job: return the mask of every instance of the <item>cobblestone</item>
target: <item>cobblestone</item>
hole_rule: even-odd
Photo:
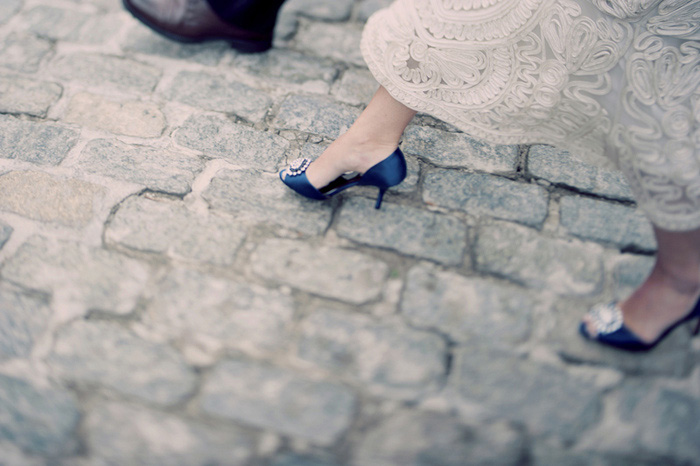
[[[161,135],[166,125],[165,117],[157,105],[138,101],[117,102],[108,100],[97,95],[81,93],[72,97],[64,118],[68,122],[87,127],[102,129],[111,133],[146,138],[155,138]]]
[[[289,0],[285,7],[295,13],[319,20],[338,21],[344,21],[349,19],[354,2],[353,0],[336,0],[332,2],[328,2],[323,0]]]
[[[17,12],[22,5],[22,0],[5,0],[0,6],[0,24],[4,23]]]
[[[327,445],[336,441],[348,427],[351,422],[356,401],[355,395],[348,389],[341,385],[308,379],[288,370],[241,360],[228,360],[219,364],[207,378],[202,389],[201,408],[210,415],[230,419],[284,434],[309,440],[320,445]]]
[[[75,144],[78,134],[71,130],[53,124],[39,124],[0,115],[0,144],[4,149],[0,157],[10,159],[16,159],[38,164],[57,165],[65,158],[70,150]]]
[[[1,221],[0,222],[0,250],[10,238],[14,230],[11,226]]]
[[[194,391],[195,375],[176,351],[166,346],[152,343],[140,338],[120,325],[106,322],[77,321],[58,331],[53,350],[47,360],[48,365],[59,377],[86,387],[96,384],[159,405],[171,405],[182,401]]]
[[[622,258],[613,268],[613,280],[616,296],[621,299],[626,297],[635,289],[641,285],[651,271],[654,263],[654,259],[647,256],[632,256],[630,255]]]
[[[228,79],[224,76],[206,74],[199,72],[183,71],[175,77],[173,82],[165,92],[165,97],[170,100],[175,100],[193,106],[215,111],[235,114],[253,122],[258,122],[262,120],[272,103],[272,99],[265,93],[239,82]]]
[[[58,223],[67,226],[77,228],[85,227],[94,216],[94,206],[104,195],[104,188],[78,179],[60,179],[41,172],[29,171],[10,172],[0,177],[0,209],[18,214],[38,221]]]
[[[55,83],[35,80],[12,76],[3,76],[0,82],[0,113],[11,113],[18,114],[22,113],[38,117],[44,117],[51,106],[58,100],[62,93],[62,87]]]
[[[258,131],[248,127],[232,123],[218,116],[206,115],[200,115],[189,118],[175,135],[175,139],[180,145],[201,151],[210,157],[225,159],[237,165],[269,171],[275,171],[284,157],[289,146],[289,142],[283,138],[272,133]]]
[[[36,72],[39,68],[41,62],[50,52],[52,48],[51,43],[45,39],[41,39],[29,34],[21,34],[13,33],[5,38],[0,49],[0,66],[15,71],[30,73]]]
[[[518,158],[518,146],[496,146],[480,143],[461,133],[452,133],[432,128],[412,125],[408,127],[404,135],[402,149],[407,153],[419,156],[441,167],[454,168],[466,168],[494,173],[508,173],[515,172]]]
[[[282,104],[274,123],[277,128],[295,130],[335,138],[347,130],[359,115],[359,111],[355,108],[333,102],[325,98],[299,95],[286,98]]]
[[[276,239],[270,239],[259,245],[251,258],[252,268],[257,274],[265,278],[285,283],[311,293],[357,304],[362,304],[378,298],[382,290],[382,286],[388,275],[388,265],[369,256],[348,250],[323,246],[315,247],[300,241]]]
[[[0,440],[14,442],[23,449],[32,453],[59,455],[73,452],[78,446],[73,436],[78,424],[79,414],[77,403],[74,397],[67,391],[55,388],[42,388],[36,387],[23,380],[0,374]]]
[[[52,40],[74,39],[76,34],[88,19],[89,15],[73,10],[69,10],[42,5],[34,8],[30,10],[26,13],[25,18],[29,25],[29,30],[40,37]]]
[[[264,81],[270,81],[276,85],[288,87],[290,83],[297,84],[303,84],[311,82],[322,82],[327,88],[338,74],[336,67],[327,60],[320,60],[300,53],[273,49],[264,54],[240,54],[235,57],[233,63],[236,69],[242,69]]]
[[[312,315],[303,322],[297,353],[298,357],[339,374],[352,377],[378,394],[401,399],[415,399],[435,391],[439,387],[445,373],[446,349],[444,341],[435,335],[410,329],[375,323],[363,316],[347,316],[340,312],[322,311]]]
[[[185,60],[209,66],[216,66],[219,62],[224,54],[227,50],[227,45],[222,42],[214,44],[184,44],[170,40],[158,35],[142,25],[139,24],[130,29],[122,46],[125,51],[133,52],[162,57],[180,60]]]
[[[541,227],[547,215],[548,203],[548,194],[544,188],[538,186],[515,182],[502,178],[484,174],[472,174],[449,170],[437,170],[427,174],[423,187],[423,199],[426,203],[463,211],[476,216],[486,215],[501,219],[514,221],[537,228]]]
[[[528,156],[528,171],[532,176],[546,180],[552,183],[577,189],[583,192],[623,200],[632,200],[632,194],[621,172],[592,165],[579,160],[567,151],[557,149],[550,146],[536,145],[530,148]]]
[[[316,55],[357,66],[366,67],[360,51],[361,28],[351,24],[342,25],[316,22],[307,24],[298,31],[295,38],[295,42],[300,50]]]
[[[27,357],[31,352],[36,341],[46,329],[51,316],[51,312],[44,297],[25,293],[4,286],[0,291],[0,359]]]
[[[134,146],[106,139],[98,139],[90,142],[83,150],[77,168],[85,172],[109,177],[142,185],[152,190],[181,195],[189,192],[194,178],[204,167],[204,161],[198,157],[184,154],[169,149],[165,150],[141,146]]]
[[[110,87],[123,91],[142,92],[148,92],[152,91],[160,79],[161,73],[158,69],[152,66],[143,64],[134,60],[113,56],[93,54],[76,54],[65,55],[60,57],[51,64],[51,71],[55,77],[63,81],[76,81],[85,85],[97,87],[106,84]]]
[[[340,101],[353,105],[366,105],[379,87],[375,79],[368,70],[350,68],[344,72],[338,84],[332,94]]]
[[[388,7],[392,2],[392,0],[362,0],[359,7],[358,12],[358,19],[361,21],[365,21],[374,13],[380,9]]]
[[[569,196],[562,199],[560,203],[560,220],[562,225],[573,235],[581,238],[613,244],[621,248],[628,248],[633,247],[641,250],[652,251],[656,249],[656,244],[650,222],[636,209],[586,198]]]
[[[377,247],[388,248],[409,255],[428,259],[450,265],[458,265],[462,262],[466,247],[466,228],[462,222],[450,216],[432,213],[408,207],[401,207],[385,203],[380,210],[373,209],[374,201],[367,199],[354,197],[345,202],[339,216],[336,228],[339,235],[355,241]]]
[[[498,275],[537,289],[546,289],[559,293],[577,295],[592,294],[600,289],[602,282],[602,250],[594,245],[573,243],[557,239],[544,239],[533,230],[503,222],[480,227],[477,232],[477,240],[474,249],[477,270]]]

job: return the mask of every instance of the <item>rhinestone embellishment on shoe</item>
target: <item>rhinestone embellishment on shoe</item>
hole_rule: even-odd
[[[305,172],[308,168],[311,162],[311,160],[307,158],[298,158],[292,161],[286,171],[288,176],[296,176],[300,175]]]
[[[623,320],[622,313],[616,302],[611,302],[594,305],[588,313],[588,316],[598,335],[603,334],[610,334],[620,329],[623,324]]]

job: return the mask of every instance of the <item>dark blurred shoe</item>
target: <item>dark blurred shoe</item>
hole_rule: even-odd
[[[123,0],[124,6],[133,16],[156,32],[170,39],[181,42],[192,43],[220,40],[226,41],[235,49],[244,53],[256,53],[266,51],[272,47],[272,33],[265,34],[236,27],[220,19],[209,5],[206,0]]]

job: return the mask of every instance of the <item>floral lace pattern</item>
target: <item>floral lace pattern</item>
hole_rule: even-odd
[[[368,22],[362,41],[363,55],[376,78],[396,99],[416,110],[436,116],[479,139],[506,144],[547,143],[591,158],[606,154],[624,170],[641,206],[658,226],[675,231],[700,228],[700,41],[700,0],[397,0],[388,8],[375,14]]]

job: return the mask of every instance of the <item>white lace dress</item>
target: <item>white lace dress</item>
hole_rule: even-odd
[[[640,205],[654,223],[664,229],[679,231],[700,228],[700,0],[399,0],[370,18],[363,34],[362,52],[373,75],[396,99],[411,108],[435,116],[480,139],[496,143],[516,144],[547,143],[587,157],[607,155],[624,171]]]

